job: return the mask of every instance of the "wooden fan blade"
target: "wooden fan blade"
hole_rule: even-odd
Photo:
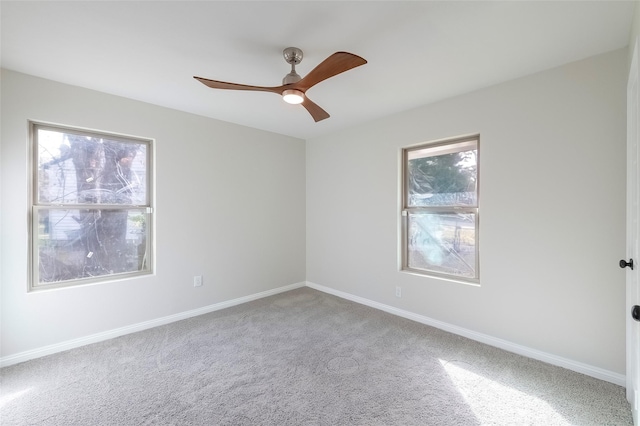
[[[315,122],[318,122],[325,119],[331,117],[328,113],[315,103],[305,96],[305,97],[301,105],[310,113]]]
[[[194,76],[194,78],[207,86],[211,88],[218,89],[244,90],[247,91],[261,91],[270,92],[274,93],[281,94],[283,90],[283,86],[273,87],[267,87],[247,85],[212,80]]]
[[[367,63],[366,60],[356,55],[346,52],[336,52],[322,62],[298,82],[293,84],[294,87],[304,92],[316,84],[329,78],[351,69]]]

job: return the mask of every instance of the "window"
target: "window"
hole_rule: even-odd
[[[402,269],[427,275],[451,278],[464,281],[479,282],[478,237],[478,166],[479,136],[474,136],[424,144],[419,146],[403,149],[402,220]]]
[[[36,123],[31,123],[31,144],[33,155],[33,187],[31,197],[31,273],[30,290],[81,284],[151,273],[152,257],[152,220],[151,177],[152,141]]]

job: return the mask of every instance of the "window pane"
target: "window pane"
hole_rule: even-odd
[[[37,210],[37,236],[39,284],[43,284],[85,278],[114,274],[149,271],[149,266],[147,249],[148,215],[145,209],[74,209],[46,208]]]
[[[476,278],[476,247],[475,213],[458,214],[454,213],[408,213],[408,268],[424,270],[470,278]]]
[[[147,191],[147,145],[143,143],[118,141],[98,136],[87,136],[46,128],[37,128],[38,155],[37,198],[39,203],[67,204],[113,204],[144,205],[148,204]]]
[[[407,183],[408,195],[407,200],[408,206],[477,206],[477,148],[469,149],[469,142],[463,142],[460,147],[447,145],[447,151],[440,146],[408,152]]]

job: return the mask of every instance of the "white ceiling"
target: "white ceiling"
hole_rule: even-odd
[[[84,1],[4,1],[0,3],[1,25],[1,66],[12,70],[256,128],[307,139],[357,124],[626,46],[628,42],[634,8],[633,1],[512,1],[508,2],[406,1],[323,1],[254,2],[240,1],[130,1],[108,2]],[[303,76],[335,51],[348,51],[366,58],[369,63],[327,80],[308,90],[307,95],[332,116],[316,124],[302,106],[288,105],[273,93],[213,90],[194,80],[193,76],[252,85],[277,86],[290,70],[281,53],[288,45],[303,49],[305,57],[296,70]]]

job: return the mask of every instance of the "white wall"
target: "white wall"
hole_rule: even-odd
[[[625,351],[624,272],[616,264],[625,253],[625,101],[627,49],[623,49],[382,119],[328,136],[307,141],[307,281],[518,344],[617,373],[625,374]],[[406,145],[472,133],[481,134],[480,173],[480,287],[398,272],[399,150]],[[395,286],[402,286],[402,298],[394,297]]]
[[[630,32],[628,48],[628,64],[630,68],[631,63],[633,50],[637,39],[638,35],[640,35],[640,3],[638,0],[634,0],[635,6],[633,16],[632,24]]]
[[[305,280],[305,141],[231,124],[3,70],[2,74],[1,137],[1,275],[2,343],[0,356],[4,357],[122,327],[301,282]],[[152,138],[156,138],[156,235],[157,271],[155,275],[95,285],[27,293],[27,152],[27,119],[38,120]],[[192,276],[204,274],[204,287],[192,287]]]

